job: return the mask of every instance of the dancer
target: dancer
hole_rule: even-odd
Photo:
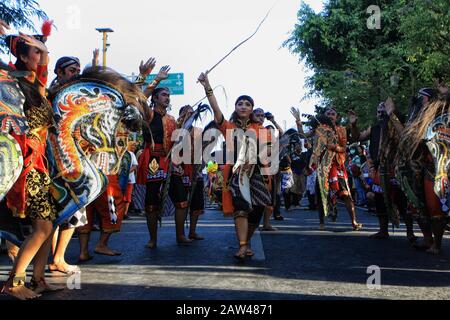
[[[192,127],[190,136],[191,140],[191,155],[190,163],[184,164],[185,174],[184,180],[190,200],[188,213],[190,218],[189,231],[188,239],[195,240],[204,240],[204,237],[198,234],[196,230],[199,217],[204,214],[205,203],[204,200],[204,181],[202,171],[203,166],[202,161],[202,155],[196,158],[194,149],[196,144],[202,144],[202,129],[197,127]],[[192,107],[188,105],[181,107],[179,113],[179,117],[177,121],[178,127],[182,127],[185,121],[192,115],[194,111]]]
[[[76,228],[72,228],[67,224],[64,225],[56,228],[53,238],[52,245],[53,261],[48,266],[50,272],[55,272],[70,275],[80,271],[79,266],[68,264],[65,260],[65,253]],[[48,95],[49,99],[52,100],[57,91],[66,83],[80,74],[80,60],[76,57],[65,56],[57,60],[54,72],[57,76],[52,82],[48,90],[49,94]]]
[[[45,279],[45,268],[51,247],[53,231],[53,222],[57,217],[56,205],[50,191],[51,182],[45,156],[47,131],[54,125],[53,113],[49,101],[45,98],[46,92],[48,57],[48,50],[44,43],[50,33],[47,25],[47,32],[42,36],[30,36],[22,34],[18,36],[9,36],[5,39],[12,54],[17,58],[14,68],[19,71],[25,71],[29,72],[28,76],[19,78],[19,85],[25,96],[24,110],[29,127],[27,135],[13,135],[20,145],[24,159],[24,168],[19,178],[7,195],[7,204],[14,216],[31,220],[33,231],[22,244],[9,277],[1,291],[22,300],[38,298],[44,291],[51,291],[64,289],[47,283]],[[26,286],[26,269],[33,261],[33,276],[30,283],[30,290]]]
[[[332,208],[336,207],[338,196],[343,199],[351,220],[353,230],[358,231],[362,229],[362,224],[357,223],[355,207],[351,195],[347,179],[347,173],[345,167],[347,137],[345,128],[336,124],[337,120],[337,113],[335,109],[331,107],[327,107],[322,116],[317,116],[315,126],[314,150],[310,162],[310,167],[317,167],[317,173],[319,189],[319,196],[322,200],[319,200],[319,209],[320,229],[324,230],[324,217],[328,215],[330,203]]]
[[[239,244],[239,250],[235,253],[234,257],[241,260],[254,254],[249,246],[253,233],[259,225],[265,208],[271,206],[272,202],[270,192],[268,185],[268,177],[262,171],[263,167],[261,164],[265,159],[258,158],[258,165],[250,164],[244,155],[250,153],[249,147],[254,141],[246,143],[244,137],[244,143],[242,143],[242,149],[237,150],[238,156],[233,169],[230,175],[225,174],[224,178],[232,195],[232,205],[237,237]],[[253,114],[254,102],[250,96],[244,95],[239,97],[236,101],[235,106],[235,110],[229,121],[225,120],[218,104],[207,75],[203,72],[198,79],[204,88],[210,104],[214,112],[214,120],[225,137],[229,134],[228,130],[240,129],[244,131],[252,130],[257,136],[259,142],[265,142],[269,148],[271,139],[270,132],[265,128],[255,119]],[[245,177],[248,177],[250,188],[250,199],[241,192],[240,185]],[[224,204],[229,198],[224,192],[223,198]],[[226,172],[230,172],[231,165],[227,163],[228,169],[224,168]],[[226,145],[228,149],[232,141]]]
[[[274,210],[277,206],[276,201],[277,197],[272,195],[277,194],[274,192],[277,185],[277,175],[270,176],[270,186],[272,197],[272,205],[265,208],[263,216],[263,226],[261,227],[261,231],[277,231],[277,229],[273,227],[270,223],[270,218],[272,214],[276,210]],[[263,126],[266,118],[271,121],[278,131],[280,136],[283,134],[283,130],[281,128],[275,120],[274,116],[270,113],[265,113],[262,108],[254,108],[253,112],[255,119]],[[279,211],[275,219],[280,216]],[[278,218],[277,220],[282,220]]]
[[[446,173],[448,172],[447,161],[436,159],[448,159],[448,146],[445,136],[447,122],[441,120],[448,113],[450,102],[447,84],[440,79],[437,83],[438,95],[434,99],[426,95],[421,97],[417,103],[410,108],[409,124],[405,129],[399,145],[399,151],[396,160],[396,172],[402,188],[411,204],[418,219],[418,223],[424,236],[424,241],[414,246],[419,250],[424,250],[432,254],[440,254],[443,235],[445,229],[448,210],[447,190],[448,178]],[[427,92],[421,91],[420,95]]]
[[[417,239],[414,235],[412,218],[407,212],[407,200],[399,185],[398,181],[395,176],[393,162],[398,148],[399,138],[401,134],[396,128],[403,131],[403,127],[395,110],[392,100],[388,99],[387,103],[383,102],[378,105],[377,110],[377,115],[378,123],[362,132],[360,132],[357,126],[357,116],[353,111],[349,113],[349,120],[352,130],[352,140],[361,142],[370,141],[369,154],[369,168],[372,173],[372,179],[377,182],[373,186],[377,216],[379,221],[379,231],[371,236],[373,239],[387,239],[389,236],[388,228],[389,222],[389,213],[391,217],[398,214],[403,217],[407,230],[407,237],[412,243]],[[381,183],[382,178],[385,183]]]
[[[173,142],[171,138],[174,131],[177,127],[177,123],[174,117],[168,114],[168,110],[170,103],[170,93],[169,88],[160,88],[152,89],[151,108],[147,119],[144,124],[144,139],[146,143],[143,153],[139,159],[137,183],[146,185],[147,189],[146,193],[145,206],[147,217],[147,225],[150,236],[150,239],[146,247],[152,249],[157,247],[157,224],[160,212],[162,210],[161,205],[165,181],[170,167],[169,163],[170,159],[169,155]],[[181,245],[189,244],[193,241],[187,238],[184,233],[185,212],[188,207],[187,193],[184,186],[182,178],[185,173],[181,165],[173,166],[173,170],[170,175],[169,195],[176,209],[175,212],[176,236],[177,243]],[[163,76],[167,77],[168,68],[165,68]]]

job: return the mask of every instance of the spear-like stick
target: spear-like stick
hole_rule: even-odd
[[[214,69],[229,56],[238,48],[246,42],[250,40],[252,37],[256,35],[256,34],[259,30],[261,26],[267,18],[269,15],[271,11],[278,1],[276,1],[269,10],[261,21],[256,29],[253,34],[252,34],[248,37],[242,41],[237,45],[227,54],[212,67],[205,72],[206,76],[207,75]]]

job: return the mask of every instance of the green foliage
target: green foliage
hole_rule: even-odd
[[[406,111],[409,98],[417,92],[418,88],[433,85],[433,80],[436,76],[447,77],[450,73],[450,15],[448,0],[328,0],[322,12],[316,14],[308,5],[302,3],[298,15],[298,21],[289,38],[284,44],[291,52],[299,56],[314,73],[306,82],[312,96],[322,97],[322,105],[333,105],[343,117],[349,109],[355,110],[359,116],[361,125],[368,125],[376,119],[376,106],[388,97],[393,97],[400,111]],[[369,29],[366,24],[371,14],[366,12],[370,5],[378,5],[381,10],[381,29]]]
[[[36,17],[41,20],[46,20],[48,18],[45,12],[41,10],[39,5],[37,1],[33,0],[1,0],[0,5],[0,19],[4,21],[14,28],[19,29],[26,28],[30,29],[35,32],[37,31],[32,21],[33,18]],[[1,38],[0,45],[0,52],[5,53],[7,49],[6,43]]]

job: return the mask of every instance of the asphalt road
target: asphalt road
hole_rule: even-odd
[[[144,247],[148,240],[148,235],[145,220],[137,216],[125,221],[121,233],[111,236],[110,247],[123,252],[123,256],[113,257],[95,255],[93,251],[99,232],[93,233],[90,246],[94,259],[80,266],[82,273],[70,279],[70,289],[46,295],[41,299],[53,299],[76,300],[80,299],[161,300],[184,300],[271,299],[294,300],[327,299],[450,299],[450,242],[447,235],[444,240],[443,253],[438,257],[414,250],[407,241],[403,227],[392,234],[390,240],[374,240],[367,237],[377,229],[377,219],[366,211],[358,210],[358,220],[365,225],[362,232],[353,232],[349,218],[342,206],[336,223],[328,223],[326,231],[319,231],[317,212],[302,210],[283,212],[285,221],[273,221],[273,225],[279,229],[274,232],[257,232],[251,244],[257,255],[244,263],[236,261],[232,256],[237,249],[233,220],[225,217],[219,211],[209,210],[199,219],[198,232],[207,238],[187,246],[178,246],[175,241],[174,219],[166,218],[159,232],[158,249],[151,250]],[[367,280],[373,273],[367,274],[368,266],[378,266],[380,270],[380,288],[368,287]],[[72,239],[66,257],[69,262],[76,263],[79,247],[77,239]],[[0,255],[0,281],[4,281],[10,269],[8,256]],[[66,283],[67,278],[51,276],[49,282]],[[8,296],[0,295],[0,300],[9,300]]]

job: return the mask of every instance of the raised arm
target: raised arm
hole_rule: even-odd
[[[351,125],[351,137],[350,141],[353,142],[361,142],[369,140],[371,132],[371,127],[370,127],[361,133],[358,128],[357,123],[358,118],[355,112],[353,111],[349,111],[348,118]]]
[[[300,135],[305,136],[305,134],[303,130],[301,118],[299,109],[294,107],[291,108],[291,113],[295,119],[296,121],[297,129]]]
[[[32,47],[37,48],[41,53],[36,74],[39,84],[38,90],[42,96],[46,96],[46,88],[48,76],[48,65],[49,61],[47,48],[44,43],[31,36],[26,35],[22,33],[20,33],[21,38],[24,39],[26,44]]]
[[[303,125],[301,119],[300,111],[298,108],[292,107],[291,109],[291,113],[294,117],[295,118],[298,132],[303,138],[309,138],[313,136],[314,132],[312,131],[305,133],[303,129]]]
[[[271,113],[267,118],[271,123],[272,121],[272,123],[279,132],[280,138],[284,133],[284,131],[283,130],[275,120],[274,116]]]
[[[139,75],[135,81],[134,82],[135,84],[140,86],[144,85],[145,81],[147,77],[152,71],[154,68],[156,64],[156,59],[152,57],[147,60],[147,62],[142,61],[140,62],[139,71]]]
[[[385,103],[385,107],[387,115],[388,115],[390,120],[394,126],[395,129],[399,135],[403,134],[404,128],[403,124],[401,123],[397,117],[394,112],[395,110],[395,105],[393,100],[391,99],[393,98],[388,98]]]
[[[147,87],[144,91],[145,96],[148,98],[149,98],[154,90],[158,85],[161,81],[167,79],[169,74],[170,68],[171,67],[167,65],[162,67],[156,77]]]
[[[96,67],[99,66],[99,50],[97,47],[96,50],[95,48],[93,52],[92,63],[92,67]]]
[[[222,111],[221,111],[214,93],[209,81],[207,74],[203,73],[201,73],[198,79],[198,80],[204,88],[207,97],[210,105],[213,110],[214,114],[214,119],[216,123],[220,125],[223,121],[224,117]]]

